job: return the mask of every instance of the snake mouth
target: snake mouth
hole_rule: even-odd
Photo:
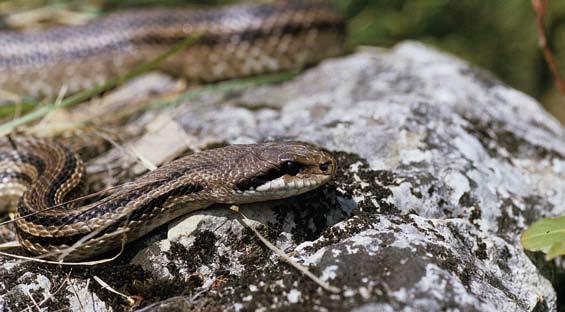
[[[280,199],[301,194],[312,190],[326,183],[331,179],[330,175],[310,175],[303,175],[297,176],[285,175],[281,176],[257,186],[244,190],[239,190],[235,191],[236,194],[245,198],[266,200]]]
[[[273,192],[277,193],[282,192],[289,192],[298,191],[301,193],[312,189],[318,187],[326,182],[330,179],[330,176],[322,175],[311,175],[304,177],[300,177],[294,176],[284,175],[257,187],[254,191],[261,192]]]

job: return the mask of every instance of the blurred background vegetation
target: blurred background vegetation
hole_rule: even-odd
[[[547,110],[553,114],[565,124],[565,95],[559,94],[538,45],[537,31],[535,27],[535,17],[530,1],[526,0],[483,1],[469,0],[332,0],[347,20],[349,33],[349,42],[352,46],[365,45],[373,45],[389,47],[400,41],[409,39],[418,40],[454,54],[472,63],[491,71],[506,83],[531,95],[543,103]],[[75,22],[117,9],[144,6],[173,6],[216,5],[243,1],[217,0],[213,1],[197,0],[184,1],[180,0],[87,0],[83,1],[63,0],[48,1],[34,0],[0,0],[0,28],[17,28],[19,22],[27,18],[26,12],[42,10],[52,13],[44,15],[48,21],[49,16],[62,17]],[[565,1],[549,1],[548,15],[546,19],[546,31],[561,72],[565,73]],[[66,14],[57,14],[52,12],[62,12]]]

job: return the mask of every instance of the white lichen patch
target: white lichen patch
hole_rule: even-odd
[[[38,301],[45,301],[52,296],[50,291],[52,284],[50,280],[46,276],[39,274],[35,275],[31,273],[27,272],[22,275],[18,280],[21,284],[17,286],[19,292],[23,293],[24,297],[30,297],[40,292],[42,298]]]
[[[393,194],[392,200],[395,206],[404,212],[408,212],[409,210],[414,209],[418,207],[422,208],[422,203],[421,199],[413,195],[412,190],[414,186],[408,182],[404,182],[396,186],[389,187]]]
[[[291,289],[287,295],[287,299],[289,303],[294,304],[299,302],[301,298],[301,293],[299,290],[295,289]]]
[[[69,309],[72,311],[113,311],[113,309],[101,300],[96,293],[91,292],[88,288],[86,283],[84,282],[71,279],[69,283],[65,288],[67,295],[67,299],[69,303]]]
[[[446,174],[444,181],[449,187],[452,191],[450,196],[451,202],[455,203],[459,202],[464,193],[470,191],[470,187],[468,179],[464,175],[457,171],[451,171]]]
[[[332,265],[325,267],[320,278],[322,281],[326,282],[336,277],[336,272],[338,268],[338,266],[336,265]]]

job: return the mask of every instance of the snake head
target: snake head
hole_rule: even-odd
[[[247,169],[236,183],[236,194],[240,203],[263,200],[279,199],[301,194],[314,189],[329,181],[336,171],[336,162],[330,153],[308,143],[292,141],[293,142],[272,142],[257,144],[250,154],[244,157]]]

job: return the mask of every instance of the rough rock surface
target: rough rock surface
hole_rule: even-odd
[[[124,255],[114,263],[92,267],[67,268],[0,259],[0,302],[8,311],[37,306],[54,310],[69,306],[74,310],[119,311],[127,305],[123,298],[108,291],[93,280],[95,275],[120,292],[143,297],[140,307],[146,311],[179,309],[212,310],[381,311],[435,311],[444,310],[487,311],[551,311],[557,308],[557,292],[519,246],[519,234],[528,224],[542,217],[565,214],[565,130],[531,98],[500,83],[490,75],[459,60],[416,43],[403,43],[390,50],[369,49],[338,59],[329,60],[284,84],[252,88],[241,92],[209,93],[187,100],[168,112],[189,138],[202,146],[251,142],[274,139],[297,139],[317,143],[335,153],[340,168],[335,181],[319,190],[288,200],[240,207],[243,212],[263,235],[328,283],[341,289],[339,294],[328,293],[273,254],[242,222],[238,215],[221,206],[192,214],[127,247]]]

